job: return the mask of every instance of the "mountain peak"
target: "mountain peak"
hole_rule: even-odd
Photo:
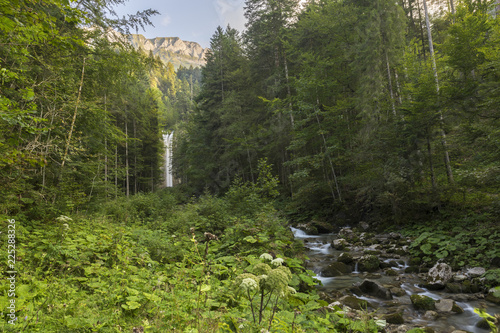
[[[141,49],[147,52],[151,51],[155,55],[159,57],[164,63],[171,62],[176,69],[180,66],[188,67],[192,65],[194,67],[202,67],[205,63],[205,56],[208,50],[201,47],[198,43],[189,41],[184,41],[178,37],[158,37],[149,39],[140,34],[129,34],[128,39],[132,46],[137,49]]]

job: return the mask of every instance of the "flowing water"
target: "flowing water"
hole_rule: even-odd
[[[456,329],[477,333],[486,333],[490,331],[475,327],[481,319],[474,311],[481,303],[487,305],[486,311],[491,314],[500,313],[500,306],[484,301],[456,301],[457,305],[463,309],[465,313],[440,316],[434,319],[425,318],[423,312],[414,310],[409,296],[415,294],[428,296],[436,300],[443,299],[453,299],[456,295],[438,291],[430,291],[418,286],[423,282],[417,275],[403,273],[408,266],[407,259],[399,258],[380,258],[385,262],[396,262],[397,266],[391,268],[399,274],[396,276],[389,276],[380,271],[373,274],[360,273],[356,262],[351,274],[335,277],[322,277],[321,273],[330,263],[335,262],[337,257],[344,251],[337,251],[331,247],[332,241],[337,238],[335,234],[309,235],[299,229],[291,228],[295,238],[301,239],[308,250],[306,254],[309,258],[306,267],[316,273],[316,279],[322,283],[317,288],[325,292],[342,290],[352,287],[354,283],[359,283],[367,279],[374,280],[385,286],[389,285],[403,289],[406,294],[399,296],[394,296],[393,300],[388,301],[368,296],[356,296],[370,303],[372,307],[377,308],[377,315],[396,312],[402,313],[406,323],[421,326],[431,327],[437,332],[449,333]],[[362,255],[364,248],[351,248],[350,252],[354,257]]]

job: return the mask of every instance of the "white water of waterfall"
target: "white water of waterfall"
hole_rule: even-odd
[[[165,148],[165,186],[168,187],[173,187],[172,165],[172,150],[173,132],[168,134],[164,134],[163,137]]]

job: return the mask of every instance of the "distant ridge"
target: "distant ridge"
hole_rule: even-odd
[[[161,59],[165,63],[169,62],[173,64],[176,69],[180,66],[188,67],[192,65],[194,67],[201,67],[205,65],[205,56],[208,50],[203,48],[197,42],[184,41],[177,37],[157,37],[152,39],[148,39],[144,36],[140,34],[130,34],[128,39],[132,46],[137,49],[141,49],[149,53],[150,51]]]

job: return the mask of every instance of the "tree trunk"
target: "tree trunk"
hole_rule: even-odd
[[[443,146],[444,156],[444,161],[449,184],[454,184],[454,180],[450,162],[449,153],[447,147],[447,141],[446,134],[444,130],[444,118],[441,110],[440,109],[439,114],[441,141]],[[439,83],[436,63],[435,59],[431,32],[430,28],[430,24],[427,7],[426,0],[423,0],[424,5],[425,17],[429,42],[429,47],[432,63],[436,84],[436,89],[439,99]]]
[[[430,141],[429,134],[428,132],[426,137],[427,141],[427,146],[429,163],[431,179],[432,186],[433,190],[435,190],[437,186],[436,183],[435,174],[433,165],[432,154],[431,142]]]
[[[421,22],[422,22],[421,11],[420,4],[417,0],[418,11],[419,17],[419,23],[421,36],[422,44],[422,48],[424,59],[425,61],[426,59],[426,55],[425,46],[424,35],[423,28]]]
[[[136,126],[136,121],[134,117],[133,123],[134,141],[134,195],[137,194],[137,186],[138,188],[137,179],[137,145]]]
[[[391,101],[392,107],[393,115],[396,116],[396,110],[395,106],[393,88],[392,83],[392,79],[390,70],[390,66],[388,56],[387,51],[385,51],[386,64],[388,77],[389,88]]]
[[[61,166],[61,170],[64,168],[65,162],[68,152],[72,135],[74,128],[75,123],[78,109],[79,102],[80,100],[83,83],[84,78],[85,62],[86,58],[84,56],[83,61],[80,85],[78,91],[77,99],[76,101],[75,108],[70,129],[68,136],[62,161]]]
[[[126,175],[126,194],[127,198],[128,198],[130,194],[129,187],[130,183],[129,174],[129,161],[128,142],[128,125],[126,120],[125,122],[125,157],[126,169],[125,167]]]

